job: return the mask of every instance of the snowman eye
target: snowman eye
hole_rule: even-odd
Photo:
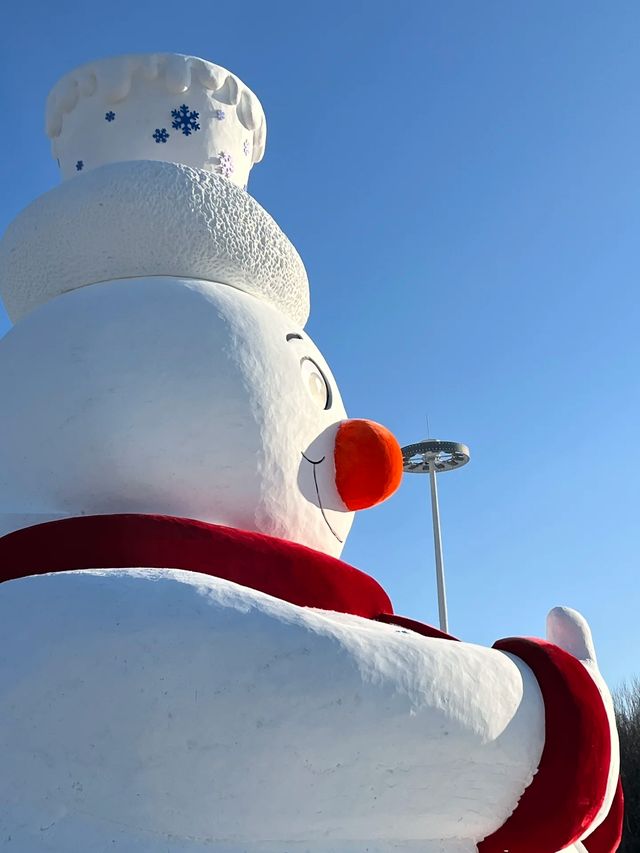
[[[304,357],[301,361],[301,373],[308,392],[312,399],[324,410],[328,410],[332,404],[332,395],[330,386],[321,368],[309,357]]]

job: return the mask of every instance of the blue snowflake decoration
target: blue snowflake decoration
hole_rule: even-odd
[[[165,128],[160,129],[158,127],[152,135],[156,143],[166,143],[168,138],[169,138],[169,134]]]
[[[191,135],[191,133],[200,130],[200,124],[198,123],[199,113],[196,111],[190,111],[187,105],[183,104],[177,109],[172,110],[171,114],[173,118],[172,127],[177,130],[180,130],[186,136]]]
[[[82,160],[78,160],[76,163],[76,169],[77,171],[81,171],[83,169],[84,165],[84,164]]]
[[[248,140],[245,140],[243,144],[243,149],[245,156],[248,156],[250,152],[250,145]]]
[[[218,156],[218,172],[228,179],[234,171],[233,159],[230,154],[221,151]]]
[[[218,120],[224,120],[225,118],[225,113],[222,109],[218,109],[214,111],[214,117]]]
[[[110,123],[114,120],[116,116],[115,112],[111,111],[108,111],[105,115],[105,120]]]

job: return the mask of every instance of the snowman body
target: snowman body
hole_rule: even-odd
[[[0,783],[3,834],[11,834],[19,849],[74,850],[78,841],[126,850],[322,851],[442,849],[425,844],[430,839],[452,850],[475,850],[475,841],[496,829],[508,816],[537,767],[543,742],[544,705],[534,676],[522,662],[486,648],[424,637],[356,616],[298,607],[233,583],[188,572],[133,569],[61,573],[12,581],[2,599],[1,637],[14,645],[12,654],[2,658],[0,672],[5,688],[0,706],[4,771]],[[28,624],[23,617],[30,611],[39,615]],[[30,677],[16,681],[16,668]]]
[[[0,835],[20,853],[100,850],[241,853],[338,853],[408,851],[556,853],[606,825],[616,791],[618,752],[609,694],[598,672],[588,627],[580,615],[561,610],[550,619],[551,643],[480,648],[399,619],[376,582],[338,561],[355,510],[375,504],[397,488],[402,464],[398,443],[379,425],[348,420],[337,385],[322,354],[304,331],[309,307],[307,276],[297,252],[267,213],[244,191],[250,166],[263,156],[265,117],[256,98],[233,74],[198,58],[159,54],[93,62],[62,80],[49,96],[48,129],[65,182],[30,205],[11,225],[0,246],[0,289],[15,326],[0,343],[0,396],[13,404],[0,433],[0,721]],[[562,752],[561,726],[576,729],[572,750]],[[561,786],[545,795],[550,776]]]

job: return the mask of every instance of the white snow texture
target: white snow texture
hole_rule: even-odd
[[[15,322],[38,305],[64,292],[106,280],[158,275],[188,277],[230,285],[274,304],[298,326],[304,326],[309,314],[309,293],[307,275],[298,252],[269,214],[248,194],[215,173],[178,164],[158,161],[113,162],[82,174],[39,197],[10,224],[0,243],[0,292],[10,318]]]

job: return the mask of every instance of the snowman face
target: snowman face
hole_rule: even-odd
[[[251,529],[299,542],[335,556],[340,554],[353,520],[353,513],[348,511],[337,490],[334,452],[337,430],[347,417],[337,384],[326,361],[312,340],[281,313],[268,304],[224,286],[214,285],[216,305],[223,311],[229,325],[227,350],[232,360],[239,368],[247,395],[247,411],[258,429],[256,485],[260,488]]]
[[[190,517],[290,539],[338,556],[353,520],[337,490],[334,454],[336,435],[346,415],[332,372],[311,339],[271,305],[225,285],[164,277],[107,282],[64,294],[29,314],[0,343],[0,394],[14,402],[0,447],[0,514],[36,520],[82,514],[140,512]]]

